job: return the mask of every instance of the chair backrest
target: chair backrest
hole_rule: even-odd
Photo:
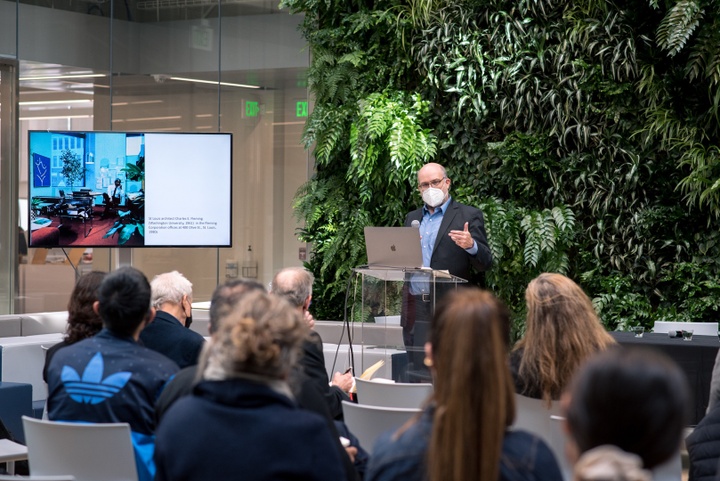
[[[23,315],[21,327],[21,336],[28,336],[42,334],[60,333],[63,334],[66,332],[68,323],[68,311],[54,311],[52,312],[32,313]]]
[[[719,326],[719,322],[683,322],[661,321],[655,321],[653,331],[657,333],[667,333],[670,331],[693,330],[693,335],[703,335],[714,336],[718,335]]]
[[[427,398],[433,393],[433,385],[429,383],[391,383],[360,379],[356,377],[356,382],[358,402],[363,405],[368,405],[403,408],[420,408]]]
[[[7,382],[27,383],[32,385],[32,401],[41,401],[47,399],[47,387],[42,377],[42,372],[45,361],[45,351],[42,346],[51,346],[62,341],[63,334],[59,333],[0,338],[0,381]]]
[[[543,439],[548,445],[554,454],[564,478],[567,481],[571,479],[572,470],[565,457],[565,447],[566,439],[562,427],[563,420],[560,409],[559,402],[553,402],[549,407],[544,400],[531,398],[516,394],[516,418],[512,428],[527,431]]]
[[[375,442],[380,435],[385,432],[397,429],[414,416],[422,411],[417,408],[397,408],[362,405],[353,403],[346,401],[342,401],[343,413],[345,423],[350,431],[357,437],[362,447],[368,451],[372,452]]]
[[[79,481],[137,481],[138,478],[129,425],[124,423],[91,424],[45,421],[23,416],[23,421],[28,450],[28,458],[31,475],[40,475],[71,474]]]

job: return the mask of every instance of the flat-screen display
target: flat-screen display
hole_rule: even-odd
[[[30,131],[28,141],[29,157],[29,247],[231,247],[232,195],[232,133],[85,132],[73,131]]]

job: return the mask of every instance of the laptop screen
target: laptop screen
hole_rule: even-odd
[[[378,267],[422,268],[422,255],[419,229],[414,227],[365,227],[365,237],[368,261],[368,266]]]

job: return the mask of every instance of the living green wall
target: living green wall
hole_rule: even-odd
[[[718,215],[720,211],[720,119],[720,1],[499,1],[283,0],[282,6],[305,16],[302,28],[313,57],[308,79],[316,102],[303,138],[317,161],[316,175],[298,192],[295,203],[297,215],[305,224],[300,237],[313,244],[313,255],[308,265],[317,277],[313,306],[319,318],[342,318],[345,287],[353,267],[365,263],[362,230],[365,225],[400,225],[406,212],[420,203],[414,172],[428,160],[445,164],[453,181],[452,195],[458,200],[482,208],[495,263],[484,282],[515,312],[517,332],[523,331],[524,288],[539,272],[552,271],[568,274],[586,290],[609,330],[639,323],[650,327],[655,320],[716,320],[720,299]]]

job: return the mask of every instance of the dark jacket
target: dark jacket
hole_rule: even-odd
[[[355,467],[351,462],[340,442],[336,426],[333,422],[326,396],[328,392],[327,375],[325,371],[323,361],[323,373],[325,384],[309,378],[302,368],[294,369],[291,375],[291,386],[297,402],[301,408],[317,413],[322,416],[333,435],[333,441],[336,449],[340,454],[346,475],[344,479],[351,481],[358,479],[358,475],[364,471],[367,459],[356,459]],[[194,365],[180,370],[167,386],[156,403],[156,417],[158,424],[170,408],[178,399],[192,394],[197,376],[198,365]],[[357,444],[352,444],[360,450],[362,448]]]
[[[330,386],[323,353],[323,342],[319,334],[314,331],[310,331],[309,339],[304,342],[302,348],[302,356],[299,360],[306,378],[301,380],[302,384],[311,383],[322,395],[326,402],[332,418],[338,420],[343,420],[342,409],[342,400],[350,401],[349,396],[336,386]]]
[[[490,251],[484,226],[484,220],[482,212],[476,208],[458,203],[451,199],[439,228],[432,255],[430,267],[436,270],[447,270],[453,275],[469,281],[473,279],[472,270],[479,272],[487,271],[492,265],[492,256]],[[457,245],[448,235],[451,230],[463,230],[465,221],[469,223],[468,228],[479,249],[475,255],[471,255]],[[405,226],[411,226],[414,220],[422,221],[424,211],[420,208],[409,213],[405,220]]]
[[[199,355],[205,340],[200,334],[183,326],[178,319],[166,312],[158,310],[153,320],[141,331],[140,338],[143,345],[162,354],[171,359],[181,368],[197,364]]]
[[[47,375],[48,370],[51,360],[57,351],[61,349],[70,345],[72,345],[65,340],[64,340],[52,346],[46,351],[45,356],[45,363],[43,369],[43,379],[46,383],[48,382]]]
[[[524,396],[535,399],[542,399],[543,395],[541,386],[539,384],[537,379],[521,377],[519,372],[520,364],[524,354],[524,348],[510,353],[510,370],[515,386],[515,392]]]
[[[129,422],[140,481],[152,479],[155,469],[152,459],[155,426],[154,405],[167,382],[178,369],[176,364],[164,356],[138,344],[133,338],[118,336],[104,328],[97,335],[58,350],[51,360],[47,371],[48,391],[48,418],[54,421],[76,421],[94,423]]]
[[[698,424],[690,435],[686,438],[685,442],[689,457],[690,464],[689,469],[689,481],[713,481],[717,479],[716,474],[718,471],[718,463],[720,459],[720,405],[716,405]]]
[[[387,433],[378,440],[370,460],[366,481],[426,481],[427,477],[426,465],[428,448],[432,429],[433,408],[429,407],[421,416],[418,421],[407,429],[395,440],[391,439],[392,432]],[[527,432],[514,430],[506,432],[502,447],[499,481],[559,481],[563,479],[556,460],[549,447],[539,438]],[[473,452],[466,455],[472,456]]]
[[[241,478],[245,481],[296,480],[337,481],[345,477],[341,460],[326,423],[320,416],[299,408],[286,396],[264,384],[242,379],[219,381],[202,381],[195,388],[192,396],[187,396],[179,400],[168,410],[157,431],[155,458],[157,467],[156,481],[228,480]]]

